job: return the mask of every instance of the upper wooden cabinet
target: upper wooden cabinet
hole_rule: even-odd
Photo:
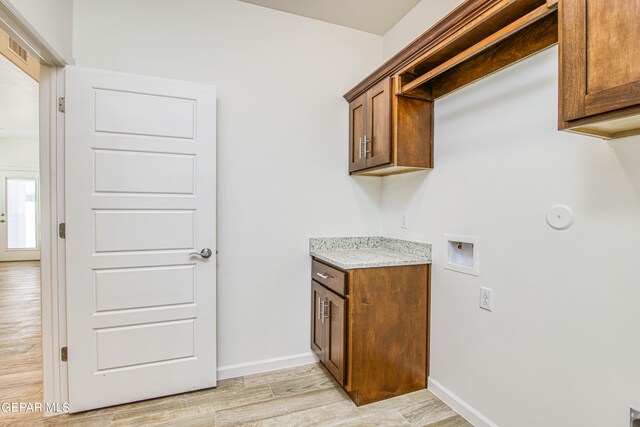
[[[431,101],[394,96],[392,90],[395,79],[385,78],[350,102],[350,129],[349,133],[350,161],[349,170],[351,174],[370,175],[386,175],[424,169],[432,167],[433,104]]]
[[[559,4],[560,86],[559,95],[560,99],[559,128],[606,138],[616,138],[640,133],[640,25],[640,0],[561,0]]]
[[[345,99],[350,103],[349,170],[351,174],[372,175],[386,175],[433,168],[433,115],[434,103],[437,99],[462,87],[551,46],[557,42],[557,0],[467,0],[345,94]]]

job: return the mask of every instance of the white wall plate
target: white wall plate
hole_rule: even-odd
[[[565,230],[569,228],[573,225],[575,217],[573,210],[569,207],[565,205],[558,204],[551,207],[549,209],[546,216],[546,220],[549,226],[557,230]]]
[[[450,270],[472,275],[479,276],[479,236],[472,236],[452,234],[445,234],[444,245],[444,257],[445,263],[444,268]]]

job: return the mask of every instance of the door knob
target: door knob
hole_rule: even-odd
[[[207,258],[211,257],[212,253],[212,250],[208,248],[205,248],[200,251],[202,252],[192,252],[188,254],[191,256],[199,256],[203,258]]]

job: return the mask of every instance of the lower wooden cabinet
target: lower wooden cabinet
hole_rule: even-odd
[[[312,269],[311,328],[311,347],[322,363],[358,406],[426,388],[428,375],[428,345],[429,265],[400,266],[360,269],[344,271],[330,265],[314,260]]]
[[[345,317],[346,299],[325,288],[313,280],[312,287],[314,314],[312,325],[312,349],[339,384],[344,386],[345,382]]]

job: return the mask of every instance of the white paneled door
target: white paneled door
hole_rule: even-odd
[[[216,386],[216,285],[215,234],[216,215],[216,99],[215,88],[207,85],[75,67],[66,67],[65,156],[66,258],[69,398],[70,408],[74,412]]]
[[[39,173],[34,171],[0,171],[0,261],[15,261],[40,260],[39,237]]]

